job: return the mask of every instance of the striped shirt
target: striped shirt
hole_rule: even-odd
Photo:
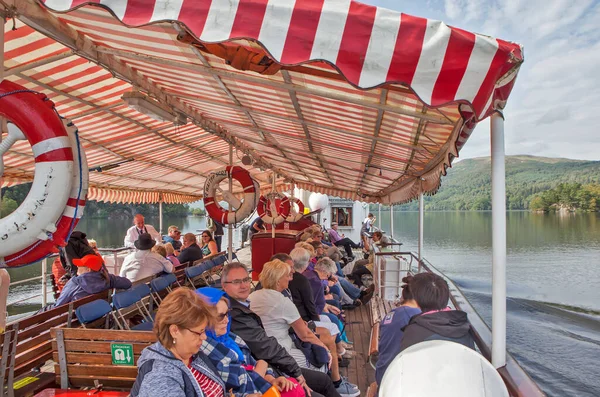
[[[224,397],[225,395],[224,391],[220,384],[211,379],[197,370],[191,366],[188,366],[191,372],[198,383],[202,391],[206,397]]]

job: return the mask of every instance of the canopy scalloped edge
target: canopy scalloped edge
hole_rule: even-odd
[[[86,6],[101,7],[108,11],[125,26],[137,27],[164,22],[176,22],[182,24],[189,33],[202,43],[222,43],[239,40],[248,40],[258,43],[277,63],[287,66],[323,61],[335,67],[348,82],[359,89],[369,89],[388,84],[397,84],[410,88],[426,106],[436,107],[455,102],[468,104],[473,110],[478,122],[504,107],[515,81],[519,67],[523,60],[523,50],[520,45],[451,27],[440,21],[416,17],[350,0],[304,1],[283,0],[267,7],[257,3],[249,3],[242,7],[235,2],[224,1],[182,0],[178,2],[156,2],[152,13],[138,1],[128,0],[107,4],[76,0],[36,0],[52,12],[67,13]],[[244,17],[245,12],[253,18]]]

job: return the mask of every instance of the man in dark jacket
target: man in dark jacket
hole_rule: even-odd
[[[181,264],[188,262],[193,262],[197,260],[202,258],[202,250],[197,244],[196,236],[192,233],[186,233],[183,238],[183,248],[181,252],[178,257]]]
[[[70,236],[67,244],[63,251],[62,248],[59,253],[61,263],[64,268],[66,273],[64,278],[68,279],[77,275],[77,268],[73,264],[72,259],[80,259],[87,255],[95,254],[95,252],[88,242],[85,233],[78,231],[73,231]]]
[[[323,373],[306,369],[300,368],[294,358],[288,354],[285,348],[281,346],[275,338],[267,335],[263,327],[259,316],[250,310],[247,300],[250,293],[250,279],[246,266],[238,262],[234,262],[225,266],[222,272],[221,277],[223,288],[230,298],[231,330],[244,340],[257,360],[265,360],[269,366],[278,372],[296,378],[302,387],[313,389],[312,396],[317,397],[323,396],[328,397],[340,397],[335,388],[329,376]]]
[[[447,283],[442,277],[432,273],[421,273],[414,276],[410,286],[414,299],[421,310],[422,314],[413,316],[408,324],[404,329],[400,351],[418,343],[431,340],[445,340],[459,343],[473,349],[475,348],[474,340],[470,331],[470,324],[465,312],[448,308],[449,290]]]

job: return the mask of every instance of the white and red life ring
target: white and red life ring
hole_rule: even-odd
[[[290,223],[298,222],[303,217],[304,213],[304,206],[303,202],[299,199],[295,197],[294,198],[290,198],[290,214],[285,220]],[[293,203],[294,204],[298,205],[298,212],[295,211],[293,207]]]
[[[57,250],[57,246],[64,246],[72,230],[83,213],[88,182],[88,170],[84,152],[79,144],[76,129],[70,121],[63,119],[56,113],[53,103],[44,94],[32,92],[14,83],[5,80],[0,85],[0,114],[19,129],[10,131],[8,137],[0,146],[0,155],[8,149],[16,140],[26,138],[32,146],[35,164],[34,179],[29,193],[23,203],[11,214],[0,220],[0,266],[16,267],[36,262]]]
[[[260,196],[257,208],[257,212],[259,216],[265,223],[273,225],[281,224],[289,216],[291,207],[289,197],[275,191],[264,196]],[[279,204],[276,206],[276,200],[279,200]]]
[[[212,173],[208,176],[205,183],[203,199],[207,213],[212,219],[224,224],[235,224],[243,220],[251,214],[256,206],[259,191],[256,183],[246,169],[238,166],[227,166],[225,170]],[[244,199],[236,210],[226,210],[221,207],[215,198],[218,185],[222,181],[230,176],[241,184],[244,192]]]

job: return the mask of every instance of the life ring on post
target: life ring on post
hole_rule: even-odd
[[[285,220],[290,223],[298,222],[303,217],[304,213],[304,206],[303,202],[299,199],[295,197],[290,199],[290,214]],[[294,207],[293,209],[293,204],[299,205],[298,206],[298,212],[295,212]]]
[[[203,201],[208,215],[214,220],[224,224],[235,224],[243,220],[251,214],[256,206],[258,198],[258,191],[256,183],[246,169],[238,166],[227,166],[225,170],[215,172],[210,174],[207,178],[205,184]],[[220,206],[215,198],[219,183],[230,176],[241,184],[244,192],[244,200],[241,202],[224,195],[230,207],[237,205],[237,210],[225,210]]]
[[[77,141],[76,132],[68,133],[62,120],[55,110],[54,103],[43,94],[31,91],[10,81],[5,80],[0,83],[0,114],[17,127],[19,130],[9,130],[9,135],[0,145],[0,156],[13,144],[18,140],[27,139],[31,145],[35,163],[35,173],[31,188],[23,203],[11,214],[0,220],[0,266],[16,267],[38,261],[54,251],[57,245],[65,245],[69,235],[75,224],[74,220],[81,216],[83,208],[81,201],[77,203],[77,199],[85,198],[87,187],[87,166],[84,155],[79,163],[80,154],[84,152],[79,145],[73,146]],[[74,204],[78,204],[70,220],[68,203],[71,196],[75,196]],[[85,168],[84,172],[74,173],[74,160],[77,156],[77,169]],[[3,166],[0,162],[0,174],[3,173]],[[75,177],[79,180],[76,187],[74,183]],[[74,157],[74,151],[79,153]]]
[[[264,196],[260,196],[257,208],[257,212],[260,218],[267,224],[276,225],[284,222],[289,215],[291,207],[289,197],[277,192],[272,192]],[[279,205],[276,206],[276,200],[280,199]]]

